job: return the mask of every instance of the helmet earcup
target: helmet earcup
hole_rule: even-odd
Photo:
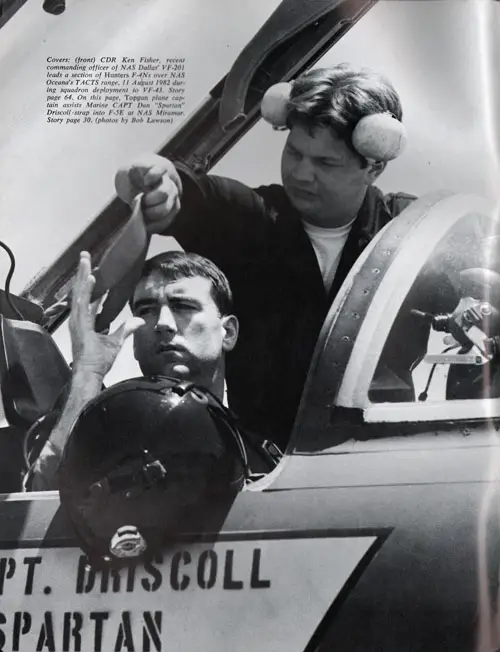
[[[272,86],[265,92],[261,101],[261,114],[263,119],[276,129],[285,129],[287,125],[288,105],[292,87],[290,83],[284,82]]]
[[[403,124],[389,113],[378,113],[363,117],[357,124],[353,132],[352,139],[352,143],[355,150],[364,157],[375,161],[386,162],[397,158],[403,151],[406,145],[407,139],[407,133]]]

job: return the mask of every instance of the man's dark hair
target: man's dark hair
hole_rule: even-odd
[[[163,275],[167,283],[174,282],[185,278],[202,277],[211,281],[211,295],[221,315],[231,314],[233,305],[232,293],[228,280],[222,271],[210,260],[197,254],[180,251],[168,251],[155,256],[147,260],[144,265],[141,276],[142,280],[157,271]],[[130,300],[130,305],[133,310],[133,296]]]
[[[331,68],[314,69],[303,74],[293,82],[290,98],[287,124],[289,128],[297,124],[311,131],[318,127],[328,127],[352,149],[352,133],[360,119],[370,114],[387,112],[402,121],[402,108],[400,98],[389,80],[377,73],[365,69],[357,70],[346,64],[340,64]]]

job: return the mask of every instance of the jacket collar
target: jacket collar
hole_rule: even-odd
[[[289,200],[282,186],[272,186],[267,188],[272,192],[273,219],[275,226],[275,237],[273,251],[281,251],[280,263],[294,268],[301,277],[301,282],[308,282],[311,290],[315,289],[326,298],[323,281],[313,247],[303,226],[301,216]],[[352,227],[343,250],[332,286],[328,295],[329,302],[334,298],[349,271],[360,254],[374,236],[391,218],[383,193],[376,186],[369,186],[357,217]]]

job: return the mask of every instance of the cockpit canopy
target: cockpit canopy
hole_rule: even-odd
[[[500,357],[500,262],[497,250],[499,239],[498,215],[495,206],[478,197],[439,192],[417,200],[381,232],[365,251],[346,281],[331,309],[320,337],[296,426],[296,444],[300,450],[313,450],[342,440],[342,433],[335,428],[336,416],[346,410],[356,411],[364,423],[386,423],[447,421],[461,419],[484,419],[500,415],[500,379],[498,373]]]

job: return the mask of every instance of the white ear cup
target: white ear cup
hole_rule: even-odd
[[[402,153],[407,141],[407,137],[406,130],[403,124],[389,113],[377,113],[365,117],[360,120],[353,131],[352,139],[352,143],[355,150],[364,157],[378,161],[389,161],[397,157]]]
[[[276,129],[285,129],[287,120],[288,106],[291,90],[291,83],[283,82],[271,86],[265,93],[261,101],[261,114],[264,120],[272,125]]]

